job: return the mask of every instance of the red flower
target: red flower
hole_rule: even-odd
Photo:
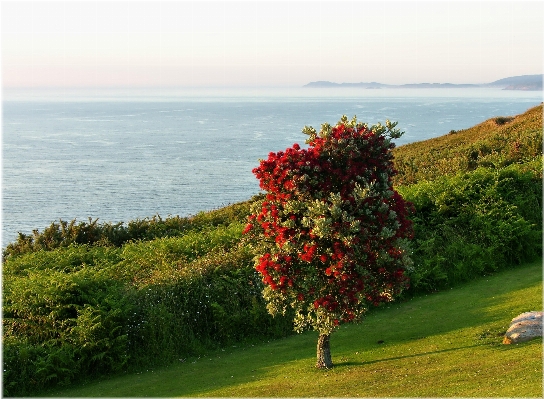
[[[253,225],[249,223],[248,223],[242,233],[243,234],[247,234],[253,227]]]

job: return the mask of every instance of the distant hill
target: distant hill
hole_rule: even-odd
[[[543,75],[521,75],[523,76],[518,76],[501,79],[491,83],[487,86],[495,86],[502,87],[506,90],[543,90]]]
[[[311,82],[303,86],[306,88],[354,88],[371,89],[394,88],[467,88],[490,87],[501,88],[504,90],[543,90],[543,74],[539,75],[526,75],[504,78],[490,83],[476,84],[463,84],[441,83],[420,83],[412,84],[392,85],[375,82],[343,83],[338,83],[327,81],[319,81]]]

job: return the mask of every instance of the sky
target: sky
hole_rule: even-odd
[[[504,77],[543,73],[544,23],[544,1],[534,1],[294,1],[2,1],[0,5],[1,21],[1,63],[3,88],[42,88],[219,87],[299,87],[311,81],[403,83],[488,83]]]

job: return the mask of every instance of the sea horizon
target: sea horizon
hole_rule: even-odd
[[[2,88],[2,102],[11,102],[18,101],[29,102],[102,101],[141,102],[160,101],[164,102],[190,99],[197,101],[223,101],[230,98],[235,99],[250,99],[254,101],[267,101],[278,99],[282,101],[304,99],[321,101],[325,99],[376,98],[410,98],[419,97],[442,98],[522,98],[533,97],[543,99],[544,91],[506,90],[502,88],[491,87],[449,88],[413,88],[395,87],[373,88],[341,87],[268,86],[267,86],[257,87],[135,87],[131,88],[115,87],[92,87],[70,88],[55,87],[37,88]]]

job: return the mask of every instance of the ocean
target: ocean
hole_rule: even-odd
[[[100,222],[122,222],[154,216],[191,215],[248,199],[259,192],[258,182],[251,172],[259,160],[296,143],[303,145],[306,137],[300,130],[307,124],[318,129],[323,122],[335,123],[344,114],[370,124],[394,120],[405,134],[397,141],[397,145],[428,139],[473,126],[491,117],[516,115],[542,102],[542,92],[507,91],[495,89],[383,89],[379,90],[321,89],[181,89],[177,90],[74,90],[38,91],[34,90],[4,91],[2,102],[2,247],[15,240],[18,232],[29,234],[35,229],[42,230],[58,219],[86,221],[98,218]]]

